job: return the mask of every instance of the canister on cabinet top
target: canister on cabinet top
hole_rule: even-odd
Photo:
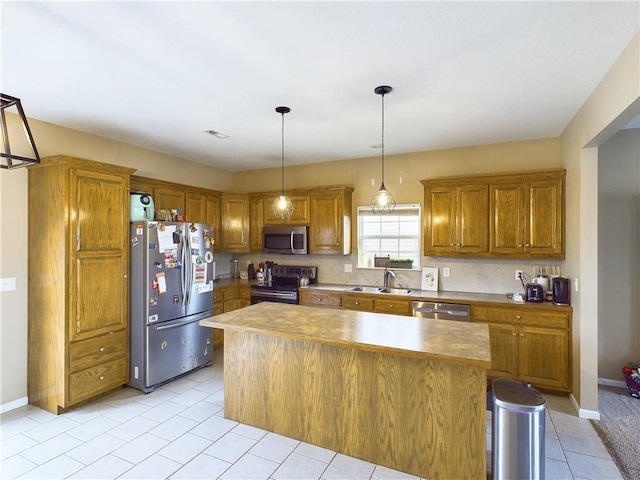
[[[230,277],[233,278],[239,278],[239,266],[238,259],[231,259],[230,262]]]

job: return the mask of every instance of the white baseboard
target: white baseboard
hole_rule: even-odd
[[[28,404],[28,397],[24,397],[16,400],[5,404],[0,405],[0,414],[2,414],[18,408]]]
[[[600,420],[600,415],[598,411],[583,409],[579,406],[573,394],[570,394],[569,399],[574,408],[578,413],[578,417],[588,419]]]
[[[598,384],[603,385],[622,388],[626,388],[627,387],[626,382],[620,380],[616,380],[603,378],[598,378]]]

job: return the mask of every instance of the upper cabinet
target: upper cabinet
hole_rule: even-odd
[[[428,182],[425,186],[425,256],[486,253],[488,244],[488,186],[482,183],[456,186],[449,183]]]
[[[249,198],[247,194],[231,193],[224,193],[222,196],[222,238],[221,251],[225,252],[242,253],[249,253],[249,247],[250,231],[249,227],[250,213]]]
[[[250,215],[249,222],[249,250],[252,252],[262,252],[262,228],[264,224],[264,217],[266,212],[265,199],[263,196],[250,196],[249,215]]]
[[[276,215],[273,211],[272,206],[274,202],[279,195],[272,194],[264,197],[263,205],[264,219],[264,225],[308,225],[310,222],[310,198],[308,194],[288,194],[294,208],[292,215],[288,220],[284,220]]]
[[[564,255],[564,170],[557,170],[496,176],[464,177],[422,181],[425,189],[425,256],[454,256],[563,259]]]
[[[311,215],[309,241],[309,254],[336,254],[347,255],[351,253],[351,216],[353,187],[336,187],[316,189],[310,196],[310,204]]]

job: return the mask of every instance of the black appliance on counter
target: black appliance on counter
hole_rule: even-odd
[[[544,297],[545,293],[542,285],[535,283],[528,283],[525,288],[525,301],[527,302],[540,303],[544,301]]]
[[[302,266],[280,265],[273,264],[271,267],[271,281],[251,286],[251,304],[254,304],[267,301],[269,302],[293,304],[298,304],[298,285],[303,284],[313,285],[317,283],[317,267],[313,266]]]
[[[552,300],[555,305],[570,305],[570,282],[568,278],[560,277],[552,278]]]

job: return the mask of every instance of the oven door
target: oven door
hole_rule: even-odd
[[[297,291],[278,290],[274,290],[255,288],[251,288],[251,304],[255,304],[263,302],[285,303],[290,304],[298,304],[298,296]]]

